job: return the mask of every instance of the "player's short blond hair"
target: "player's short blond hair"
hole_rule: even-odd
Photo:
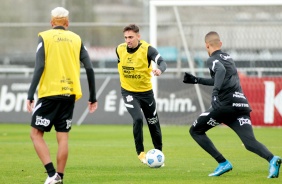
[[[54,8],[51,12],[51,21],[54,25],[59,26],[66,26],[68,22],[69,16],[69,11],[62,7],[58,7]]]

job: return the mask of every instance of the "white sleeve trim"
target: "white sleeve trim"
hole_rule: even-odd
[[[160,56],[160,54],[158,54],[155,59],[155,62],[156,64]]]
[[[125,107],[132,108],[134,108],[134,106],[130,104],[125,103]]]
[[[37,51],[38,53],[38,51],[42,46],[43,45],[42,42],[40,42],[37,47],[36,53]]]
[[[216,63],[220,61],[218,60],[214,60],[213,62],[212,69],[213,73],[214,72],[214,68]]]

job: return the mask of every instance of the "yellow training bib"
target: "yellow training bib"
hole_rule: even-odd
[[[81,40],[79,36],[71,31],[59,29],[51,29],[38,34],[43,38],[44,42],[45,60],[45,67],[39,83],[39,87],[38,94],[39,98],[50,96],[59,95],[75,95],[77,101],[82,95],[80,80],[80,58]]]
[[[127,47],[126,43],[121,44],[117,47],[117,51],[119,56],[120,61],[118,64],[118,68],[120,79],[121,87],[125,89],[126,90],[134,92],[143,92],[148,91],[152,89],[151,77],[153,76],[151,75],[152,69],[152,65],[149,66],[148,58],[147,57],[149,44],[142,40],[140,42],[141,44],[137,51],[133,53],[132,54],[127,52]]]

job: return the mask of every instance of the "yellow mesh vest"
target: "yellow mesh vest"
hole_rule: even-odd
[[[70,31],[59,29],[51,29],[38,34],[43,38],[44,42],[45,54],[45,67],[39,83],[39,87],[38,94],[39,98],[50,96],[59,95],[76,95],[76,100],[78,100],[82,95],[80,80],[80,57],[81,41],[80,37],[76,34]]]
[[[146,42],[142,40],[141,45],[136,52],[131,54],[127,52],[127,47],[126,43],[121,44],[117,47],[117,51],[120,59],[120,61],[118,64],[118,71],[119,71],[121,87],[129,91],[136,92],[143,92],[151,90],[152,88],[151,78],[152,66],[148,67],[148,61],[147,56],[149,44]]]

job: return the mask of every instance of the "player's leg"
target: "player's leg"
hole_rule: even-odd
[[[193,139],[208,153],[219,163],[225,161],[225,159],[222,155],[216,148],[213,143],[209,138],[206,133],[209,129],[213,128],[218,125],[220,124],[216,119],[212,117],[212,112],[208,111],[206,111],[200,115],[196,121],[194,121],[190,128],[189,132]]]
[[[231,170],[232,170],[232,166],[230,162],[224,158],[224,157],[217,149],[213,143],[209,138],[206,133],[208,130],[220,124],[219,122],[223,122],[218,117],[222,116],[219,110],[217,111],[211,111],[211,109],[209,109],[209,110],[201,114],[198,118],[192,125],[189,130],[190,134],[195,141],[208,153],[217,161],[219,165],[217,167],[214,171],[213,173],[209,174],[209,176],[219,176]]]
[[[253,130],[249,113],[246,113],[248,114],[238,116],[235,121],[232,122],[227,124],[231,129],[233,129],[240,138],[244,145],[246,149],[254,153],[268,161],[270,164],[270,168],[273,167],[272,171],[270,170],[269,174],[269,178],[275,178],[279,176],[279,170],[281,162],[281,158],[273,155],[268,149],[267,147],[258,141],[255,137]]]
[[[142,96],[144,97],[140,100],[141,106],[142,109],[147,122],[148,127],[150,132],[151,138],[155,149],[158,149],[162,151],[162,145],[163,147],[162,140],[162,134],[159,119],[156,108],[156,104],[153,93],[149,93],[149,94]]]
[[[49,132],[51,129],[53,124],[52,123],[52,119],[54,118],[54,114],[53,112],[56,107],[56,104],[53,104],[53,102],[47,99],[43,98],[44,99],[39,99],[36,105],[35,110],[33,113],[31,123],[31,129],[30,136],[37,154],[44,166],[48,175],[48,177],[46,181],[48,180],[48,181],[52,179],[52,177],[55,177],[56,171],[51,160],[49,149],[43,137],[44,136],[44,132]]]
[[[36,152],[38,156],[43,164],[44,165],[45,165],[51,162],[51,160],[49,150],[47,145],[44,139],[43,138],[44,132],[40,130],[33,127],[31,129],[30,136],[34,146]],[[54,169],[53,174],[55,174],[55,170]]]
[[[63,180],[64,172],[66,165],[68,157],[68,133],[66,132],[58,132],[56,133],[57,137],[58,146],[57,157],[57,171],[58,173],[61,177]]]
[[[66,165],[68,157],[68,141],[69,131],[71,130],[73,113],[75,101],[74,98],[71,100],[60,100],[57,102],[58,110],[56,113],[56,117],[54,120],[54,126],[57,133],[56,134],[58,146],[57,157],[57,171],[61,178],[62,180],[64,176],[64,172]]]
[[[128,91],[123,90],[122,93],[123,99],[126,107],[133,120],[133,133],[137,155],[143,154],[144,153],[143,136],[143,116],[139,102],[138,98],[136,98],[134,93],[126,92]]]
[[[249,115],[241,115],[243,116],[238,116],[238,117],[234,122],[228,123],[227,124],[230,128],[236,132],[236,133],[240,138],[244,145],[246,149],[252,152],[269,161],[270,161],[273,156],[273,155],[263,144],[256,140],[251,123],[251,121]]]

